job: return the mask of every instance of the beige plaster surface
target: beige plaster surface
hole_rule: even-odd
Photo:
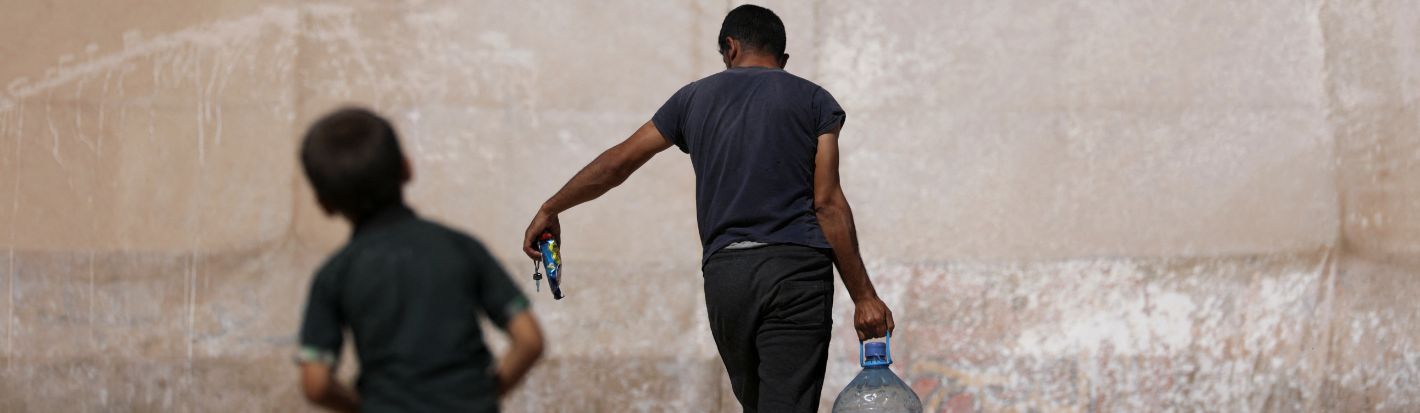
[[[1420,411],[1420,154],[1420,5],[1407,1],[916,1],[767,2],[788,25],[790,71],[824,85],[850,113],[843,134],[844,178],[873,280],[897,316],[896,366],[933,412],[1238,411]],[[370,106],[394,120],[416,171],[407,195],[422,213],[477,235],[525,283],[529,265],[517,247],[532,210],[587,161],[637,128],[677,87],[721,69],[713,38],[733,1],[124,1],[18,0],[0,6],[0,409],[0,411],[305,411],[290,356],[310,273],[349,234],[346,225],[319,213],[295,161],[299,134],[311,120],[347,102]],[[563,215],[568,300],[536,296],[534,307],[551,340],[547,359],[506,403],[507,411],[737,411],[705,322],[689,161],[669,150],[608,196]],[[823,410],[856,371],[850,304],[840,286]]]

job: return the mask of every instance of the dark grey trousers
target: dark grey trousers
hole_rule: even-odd
[[[705,262],[703,269],[705,294],[710,326],[720,354],[728,373],[734,393],[746,412],[817,412],[825,370],[831,330],[831,313],[833,289],[833,263],[829,251],[794,245],[771,245],[752,249],[718,251]]]

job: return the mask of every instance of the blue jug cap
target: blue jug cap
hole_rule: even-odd
[[[860,345],[860,363],[862,367],[885,366],[892,364],[892,360],[888,342],[862,342]],[[891,335],[889,334],[885,338],[890,342]]]
[[[865,344],[865,357],[871,359],[876,358],[886,360],[886,355],[887,351],[886,344],[881,342],[869,342]]]

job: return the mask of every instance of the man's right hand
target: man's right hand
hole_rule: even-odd
[[[525,232],[525,236],[523,244],[523,250],[528,256],[534,260],[541,260],[542,256],[538,244],[542,234],[545,232],[550,232],[560,245],[560,223],[557,215],[543,210],[539,210],[532,220]]]

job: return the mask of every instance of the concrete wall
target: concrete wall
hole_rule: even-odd
[[[1420,6],[1410,1],[925,1],[769,2],[789,26],[790,70],[829,88],[850,113],[843,137],[845,181],[873,278],[898,318],[895,370],[913,384],[931,411],[1420,411],[1420,162]],[[317,210],[294,161],[298,134],[312,119],[347,101],[374,107],[394,119],[417,171],[408,195],[423,213],[477,234],[521,278],[531,266],[516,247],[532,210],[581,165],[634,130],[679,86],[720,69],[713,38],[731,2],[702,0],[581,2],[414,1],[394,2],[21,0],[0,16],[0,411],[287,411],[304,409],[289,360],[311,270],[349,231]],[[602,200],[564,214],[568,300],[537,296],[534,306],[552,340],[548,359],[507,403],[510,411],[737,411],[706,326],[698,270],[691,169],[683,154],[668,151]],[[824,408],[856,371],[850,306],[840,288]]]

